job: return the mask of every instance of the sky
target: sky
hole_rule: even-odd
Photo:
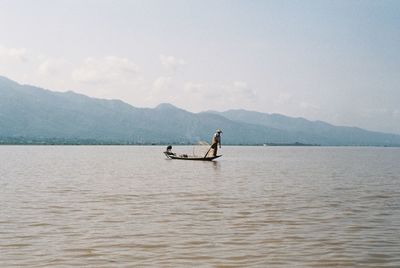
[[[0,0],[0,74],[20,83],[33,85],[56,91],[72,91],[99,98],[120,99],[136,107],[154,107],[161,103],[170,103],[191,112],[214,110],[243,109],[326,121],[336,125],[355,126],[371,130],[400,134],[400,1],[339,0],[331,1],[303,0],[299,1],[237,0],[167,0],[118,1],[108,0]]]

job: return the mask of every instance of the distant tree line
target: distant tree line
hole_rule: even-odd
[[[123,144],[128,145],[133,143],[126,141],[123,142],[119,141],[104,140],[92,139],[68,138],[43,138],[21,137],[0,137],[0,144],[5,145],[118,145]]]
[[[0,145],[165,145],[169,144],[178,145],[197,145],[197,142],[183,141],[142,141],[116,140],[88,139],[76,138],[58,138],[36,137],[0,137]],[[253,144],[249,143],[243,144],[224,144],[226,145],[249,146],[320,146],[317,144],[308,144],[296,142],[297,143],[275,143]]]
[[[150,142],[141,141],[117,140],[88,139],[76,138],[49,138],[45,137],[41,138],[35,137],[0,137],[0,145],[163,145],[170,144],[189,145],[192,143],[186,142],[162,142],[158,141]]]

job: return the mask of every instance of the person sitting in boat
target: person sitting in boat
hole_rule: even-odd
[[[215,134],[213,135],[211,143],[212,154],[213,156],[217,156],[218,144],[220,149],[221,147],[221,133],[223,133],[222,130],[218,129],[217,129]]]
[[[176,154],[172,152],[172,146],[170,145],[168,145],[166,149],[166,152],[164,152],[168,155],[176,155]]]

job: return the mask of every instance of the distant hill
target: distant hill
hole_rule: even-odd
[[[331,145],[368,145],[391,146],[400,145],[400,136],[367,131],[358,128],[338,127],[322,122],[313,122],[299,118],[292,118],[281,115],[271,115],[241,110],[235,110],[224,112],[214,112],[192,113],[178,108],[170,104],[161,104],[155,108],[137,108],[118,100],[108,100],[92,98],[69,91],[64,93],[55,92],[28,85],[21,85],[0,75],[0,143],[24,143],[46,141],[50,143],[119,144],[188,144],[203,140],[209,141],[216,128],[224,129],[223,144],[241,144],[245,145],[271,143],[288,144],[293,143]]]
[[[312,121],[302,118],[295,118],[277,114],[271,114],[242,110],[231,110],[223,112],[209,111],[209,113],[220,115],[237,122],[243,122],[260,125],[267,127],[286,131],[292,133],[296,137],[296,142],[305,143],[309,143],[325,145],[378,145],[382,146],[386,145],[399,146],[399,135],[382,133],[364,130],[360,128],[355,127],[335,126],[322,121]]]

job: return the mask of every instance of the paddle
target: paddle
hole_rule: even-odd
[[[212,148],[212,145],[206,153],[204,157],[205,158],[206,158],[209,152]]]

